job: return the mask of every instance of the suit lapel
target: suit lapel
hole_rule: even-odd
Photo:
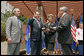
[[[35,20],[37,26],[39,27],[38,22]],[[40,25],[40,22],[39,23]]]
[[[15,19],[13,20],[18,27],[18,24],[17,17],[14,16]]]
[[[19,20],[18,24],[21,29],[21,21]],[[19,24],[19,22],[20,22],[20,23]]]
[[[15,17],[15,20],[18,28],[22,28],[19,26],[19,23],[17,17]],[[20,25],[21,25],[21,24],[20,23]]]

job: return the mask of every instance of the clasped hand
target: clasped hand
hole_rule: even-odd
[[[51,30],[47,28],[42,28],[43,32],[49,32]]]
[[[49,32],[51,30],[48,28],[42,28],[43,32]],[[56,30],[56,27],[52,27],[53,30]]]
[[[56,27],[52,27],[53,30],[56,30]]]

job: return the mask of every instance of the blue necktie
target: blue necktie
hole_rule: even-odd
[[[21,29],[21,23],[19,19],[17,19],[20,27]]]

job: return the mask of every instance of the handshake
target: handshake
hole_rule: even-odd
[[[48,28],[43,27],[42,30],[45,32],[49,32],[51,30],[49,29],[56,30],[56,27],[52,27]]]

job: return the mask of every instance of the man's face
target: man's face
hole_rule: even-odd
[[[63,10],[60,10],[58,14],[58,17],[61,17],[64,12]]]
[[[17,16],[20,16],[20,11],[18,11],[20,10],[16,11],[13,13]]]
[[[39,14],[37,14],[37,19],[39,19]]]
[[[36,19],[39,19],[39,14],[37,13],[35,13],[34,16]]]

